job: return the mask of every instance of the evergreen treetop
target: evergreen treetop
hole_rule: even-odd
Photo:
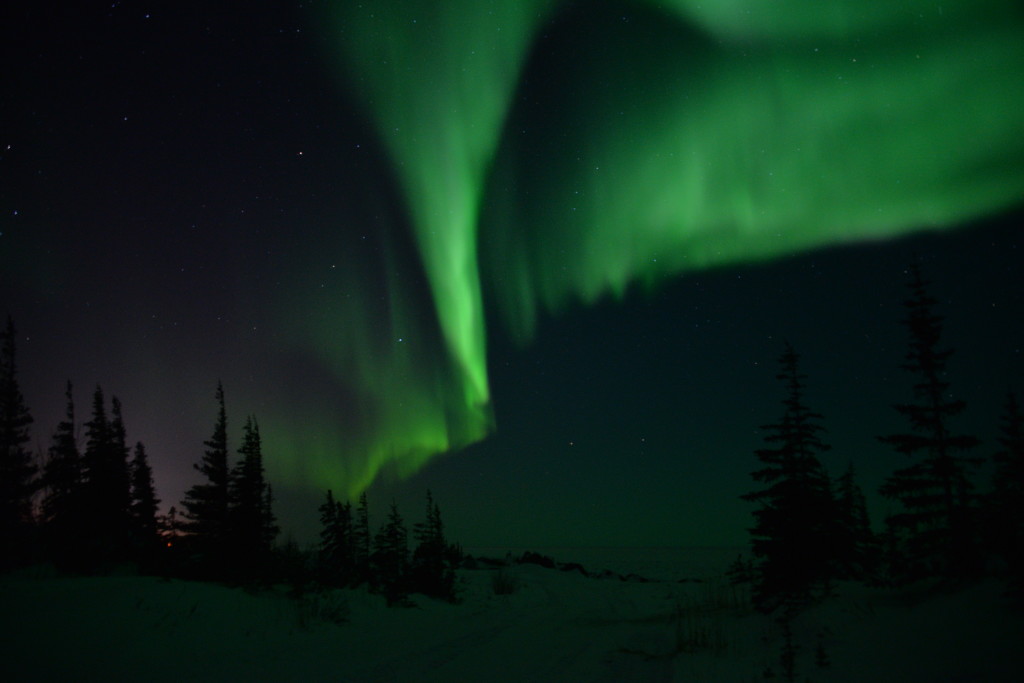
[[[131,462],[131,503],[132,535],[136,546],[143,549],[156,547],[159,540],[157,517],[159,501],[156,495],[152,473],[144,445],[139,441],[134,448],[134,456]]]
[[[123,560],[128,550],[130,527],[129,513],[130,495],[125,454],[118,441],[124,437],[119,401],[114,401],[114,420],[107,417],[102,387],[97,386],[93,396],[92,418],[86,424],[87,442],[83,458],[82,511],[88,516],[84,528],[87,537],[89,560],[101,563]]]
[[[38,487],[37,470],[27,446],[30,440],[30,426],[33,420],[24,400],[17,378],[15,338],[16,334],[12,319],[8,316],[7,323],[0,342],[0,554],[5,558],[12,558],[19,554],[32,521],[32,497]]]
[[[807,408],[804,397],[804,375],[799,372],[799,356],[788,342],[780,359],[782,370],[776,377],[786,385],[783,415],[779,422],[763,426],[765,446],[754,453],[763,466],[752,473],[753,480],[766,485],[762,489],[743,495],[742,499],[760,504],[754,511],[755,525],[750,531],[756,566],[754,601],[759,610],[770,612],[779,607],[795,609],[812,597],[813,591],[827,583],[834,571],[836,510],[829,479],[817,456],[831,448],[818,436],[824,429],[819,423],[821,416]]]
[[[269,508],[270,503],[262,456],[262,444],[257,420],[250,415],[244,424],[242,444],[239,449],[239,459],[232,471],[229,483],[229,530],[236,560],[248,565],[257,564],[270,550],[270,542],[273,537],[268,526],[274,524]]]
[[[409,564],[408,533],[396,504],[393,500],[385,523],[375,536],[371,564],[375,581],[387,599],[389,604],[393,604],[404,597],[408,591],[407,581]]]
[[[184,526],[200,543],[207,545],[211,551],[226,538],[229,501],[228,483],[229,479],[227,421],[223,386],[219,381],[215,396],[218,408],[213,433],[210,439],[204,442],[206,449],[200,463],[194,465],[194,469],[204,476],[204,482],[194,485],[187,491],[182,504],[187,521]]]
[[[82,482],[82,463],[77,441],[72,382],[68,381],[66,387],[66,418],[59,423],[53,434],[43,475],[44,493],[42,508],[45,536],[50,554],[60,566],[81,565],[82,528],[85,524],[84,501],[81,488]]]
[[[992,549],[1006,561],[1010,573],[1011,591],[1019,596],[1024,595],[1024,416],[1015,394],[1009,391],[1000,423],[999,449],[993,454],[994,467],[992,492],[989,498],[987,531]]]
[[[878,437],[880,441],[893,447],[896,451],[913,459],[910,463],[894,471],[881,487],[881,495],[899,502],[902,509],[886,518],[892,543],[903,548],[891,572],[908,578],[925,573],[958,573],[966,570],[963,565],[977,554],[972,547],[975,531],[972,527],[973,485],[969,477],[971,468],[979,459],[962,455],[979,444],[975,436],[953,433],[950,421],[967,407],[963,400],[952,398],[946,378],[946,364],[953,351],[940,349],[942,318],[933,311],[937,301],[928,291],[929,286],[916,263],[910,267],[909,297],[905,300],[906,316],[903,322],[909,333],[909,347],[903,367],[915,378],[913,389],[914,402],[896,405],[895,409],[909,421],[910,431]]]

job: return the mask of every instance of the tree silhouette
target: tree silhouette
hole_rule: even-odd
[[[83,480],[82,489],[87,555],[85,559],[98,566],[125,559],[128,551],[129,513],[130,496],[125,455],[121,445],[123,441],[123,424],[120,413],[120,404],[115,400],[113,421],[107,418],[102,389],[98,385],[94,393],[92,418],[86,425],[87,442],[83,459]]]
[[[281,531],[276,522],[276,516],[273,511],[274,502],[273,489],[271,485],[267,483],[265,489],[261,511],[261,524],[260,528],[261,538],[261,546],[268,551],[273,547],[276,538]]]
[[[189,534],[191,543],[209,569],[216,571],[222,567],[227,537],[229,498],[228,484],[229,480],[227,432],[227,422],[223,386],[219,381],[216,392],[218,411],[213,433],[210,439],[204,443],[206,450],[200,463],[193,467],[204,476],[205,482],[193,485],[186,493],[182,504],[185,519],[184,530]]]
[[[372,538],[370,532],[368,502],[365,491],[361,493],[355,515],[353,530],[353,550],[357,580],[361,582],[370,580],[370,559]]]
[[[12,319],[8,316],[6,327],[0,339],[0,566],[12,564],[24,556],[33,522],[32,511],[32,497],[38,487],[37,470],[27,446],[30,440],[29,427],[33,421],[22,395],[17,378],[15,338],[16,334]]]
[[[999,444],[1000,448],[993,455],[994,468],[992,492],[988,498],[990,543],[997,553],[1003,557],[1009,566],[1014,591],[1024,596],[1024,415],[1014,393],[1010,391],[1007,396],[1004,411],[1001,417]]]
[[[262,447],[258,425],[254,417],[250,416],[244,425],[242,445],[239,449],[240,458],[231,473],[229,481],[229,524],[228,533],[230,545],[233,549],[232,560],[238,570],[250,574],[262,566],[269,555],[272,536],[266,527],[273,524],[273,517],[267,508],[270,504],[262,459]]]
[[[881,487],[881,495],[899,503],[902,510],[887,517],[888,530],[898,555],[891,572],[904,579],[927,574],[958,574],[972,570],[968,565],[977,557],[972,516],[972,485],[968,477],[968,468],[979,460],[962,455],[979,444],[974,436],[953,434],[949,422],[966,408],[965,401],[951,398],[945,367],[952,351],[939,349],[943,319],[934,313],[936,301],[930,294],[918,266],[914,263],[910,269],[909,298],[905,301],[906,317],[903,321],[909,331],[910,345],[903,368],[914,376],[913,395],[916,402],[896,405],[895,409],[910,422],[911,431],[878,437],[880,441],[913,459],[911,463],[894,471]]]
[[[152,473],[143,443],[137,442],[134,451],[134,456],[130,465],[131,487],[131,503],[132,541],[136,552],[144,564],[151,565],[161,540],[158,531],[157,513],[159,500],[156,496]]]
[[[356,569],[355,539],[351,504],[347,501],[343,503],[334,499],[332,491],[328,489],[325,502],[319,507],[321,527],[319,555],[320,579],[324,584],[339,587],[354,585],[358,580]]]
[[[113,530],[121,544],[130,541],[131,525],[131,480],[129,460],[129,451],[122,411],[122,405],[117,396],[111,397],[110,443],[110,484],[109,488],[111,497],[110,508],[112,519],[116,520],[117,528]]]
[[[425,521],[414,525],[414,538],[418,542],[412,556],[411,573],[412,590],[434,597],[450,600],[454,599],[455,576],[451,561],[450,549],[444,535],[444,529],[439,508],[428,489],[426,497],[426,510]]]
[[[79,561],[83,530],[82,467],[81,458],[77,443],[72,384],[69,380],[66,386],[66,417],[58,425],[52,437],[44,470],[43,479],[45,493],[42,504],[45,537],[50,554],[60,567],[67,567]]]
[[[764,426],[766,447],[754,451],[763,467],[751,473],[754,480],[765,485],[763,489],[743,495],[742,499],[760,504],[754,512],[755,524],[750,530],[755,561],[754,604],[760,610],[768,613],[782,606],[788,614],[812,598],[815,589],[825,586],[834,571],[836,511],[828,477],[816,455],[831,448],[819,438],[821,415],[811,411],[804,403],[804,376],[799,371],[799,356],[788,342],[780,359],[782,372],[776,376],[787,388],[782,419],[777,423]]]
[[[837,510],[837,526],[834,546],[837,553],[837,561],[840,574],[845,578],[860,579],[866,578],[875,567],[877,553],[874,535],[871,529],[865,497],[861,488],[856,482],[854,466],[851,461],[846,472],[836,480],[835,491],[835,498]]]
[[[409,565],[408,534],[402,518],[394,501],[393,501],[386,521],[375,537],[373,552],[370,559],[372,574],[377,588],[386,598],[390,606],[403,599],[408,594],[408,586],[407,582]]]

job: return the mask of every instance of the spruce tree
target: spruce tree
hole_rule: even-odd
[[[66,417],[57,427],[52,437],[43,474],[44,493],[42,511],[46,539],[50,554],[59,566],[65,567],[79,561],[83,518],[82,475],[82,464],[77,442],[72,385],[68,380],[66,387]]]
[[[865,497],[861,488],[856,482],[854,466],[851,461],[846,472],[836,480],[835,497],[837,509],[837,524],[834,547],[836,548],[838,568],[843,578],[860,579],[867,578],[874,567],[876,553],[874,536],[871,529]]]
[[[273,511],[274,500],[273,489],[271,485],[267,483],[265,489],[261,511],[261,547],[269,551],[274,547],[274,542],[281,530],[276,523],[276,516]]]
[[[444,529],[439,508],[428,489],[427,493],[425,521],[414,525],[414,537],[417,543],[413,553],[411,571],[413,589],[426,595],[450,600],[454,598],[454,571],[449,561],[449,547],[444,535]]]
[[[826,587],[835,570],[834,534],[836,526],[836,510],[829,479],[817,456],[831,448],[820,439],[822,417],[804,404],[804,375],[799,372],[799,357],[788,342],[780,359],[782,371],[776,378],[785,382],[787,391],[782,419],[777,423],[764,426],[766,447],[754,451],[763,467],[751,473],[754,480],[766,486],[762,489],[743,495],[742,499],[760,504],[754,512],[755,524],[750,530],[755,563],[754,604],[760,610],[768,613],[782,606],[789,614],[815,596],[816,591]]]
[[[136,552],[144,564],[150,564],[161,540],[158,531],[157,513],[159,500],[156,496],[152,473],[143,443],[137,442],[130,468],[131,480],[131,501],[132,541]]]
[[[253,416],[249,416],[244,426],[242,444],[238,451],[239,459],[232,471],[229,481],[229,543],[233,550],[233,561],[243,573],[252,575],[266,562],[270,549],[265,527],[267,521],[265,507],[268,503],[264,469],[262,462],[262,447],[258,424]]]
[[[110,425],[111,447],[111,490],[116,492],[120,499],[115,502],[119,517],[123,519],[130,519],[131,501],[131,477],[129,460],[130,452],[127,442],[126,430],[123,418],[121,401],[114,395],[111,400],[111,418]]]
[[[1024,415],[1014,393],[1009,391],[1000,424],[999,449],[993,455],[994,470],[992,491],[988,503],[989,517],[988,532],[991,548],[1007,562],[1015,592],[1024,595]]]
[[[201,556],[209,569],[215,572],[222,568],[226,550],[229,501],[229,479],[227,422],[223,386],[218,382],[216,393],[218,410],[213,433],[210,439],[204,443],[206,449],[200,463],[194,465],[194,469],[203,475],[205,481],[194,485],[187,491],[181,504],[185,519],[182,526],[189,534],[189,540]]]
[[[82,461],[82,474],[83,484],[82,488],[84,512],[91,534],[97,533],[104,520],[102,497],[109,482],[105,477],[112,447],[104,397],[101,387],[97,386],[93,396],[93,406],[91,419],[85,423],[86,433],[86,443]]]
[[[374,548],[371,557],[372,576],[377,589],[386,597],[389,605],[393,605],[403,599],[408,593],[409,554],[408,547],[408,533],[396,504],[393,500],[386,522],[378,532],[374,540]]]
[[[37,470],[27,446],[30,440],[29,428],[33,420],[23,398],[17,378],[15,338],[16,334],[12,320],[8,316],[6,328],[0,340],[0,564],[12,564],[22,559],[27,549],[29,534],[33,524],[32,507],[32,497],[38,487]]]
[[[326,500],[318,507],[320,525],[318,557],[320,580],[327,585],[336,585],[337,581],[336,574],[339,553],[337,538],[337,524],[338,508],[331,489],[326,491]]]
[[[324,584],[338,587],[354,585],[357,581],[354,529],[351,504],[347,501],[343,503],[334,499],[332,491],[328,490],[325,502],[319,507],[321,524],[319,558],[321,580]]]
[[[87,561],[95,567],[125,559],[129,548],[129,510],[130,494],[124,452],[121,447],[123,432],[119,402],[114,401],[115,413],[113,421],[107,418],[102,388],[98,386],[94,393],[92,419],[85,424],[87,440],[83,460],[83,508],[86,525]]]
[[[370,582],[370,559],[372,538],[370,532],[368,505],[367,495],[365,491],[360,495],[354,521],[353,534],[353,549],[356,575],[359,582]]]
[[[910,297],[905,301],[906,317],[903,322],[909,330],[910,344],[903,367],[916,379],[913,389],[914,403],[900,404],[894,407],[910,424],[911,431],[877,438],[911,460],[910,464],[900,467],[885,481],[880,491],[883,496],[899,503],[901,510],[886,519],[889,535],[898,555],[889,571],[898,579],[909,579],[924,575],[957,575],[971,572],[976,558],[972,484],[969,478],[970,469],[979,460],[965,455],[979,443],[975,436],[953,433],[951,420],[965,410],[966,401],[951,398],[945,367],[953,351],[939,349],[943,319],[934,312],[936,301],[930,294],[918,266],[910,267]]]

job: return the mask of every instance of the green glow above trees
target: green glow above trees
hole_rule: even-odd
[[[386,465],[410,475],[436,454],[479,440],[492,428],[486,362],[484,304],[494,304],[508,331],[525,341],[532,335],[538,313],[620,294],[636,283],[651,285],[686,272],[785,256],[812,248],[949,227],[1012,205],[1024,197],[1024,91],[1018,85],[1024,66],[1023,17],[1013,2],[891,3],[865,0],[817,3],[744,1],[595,4],[595,13],[622,14],[620,25],[588,20],[586,6],[542,0],[334,3],[324,22],[325,43],[385,145],[411,223],[435,319],[423,319],[416,283],[388,274],[372,288],[353,275],[343,299],[318,301],[316,311],[294,320],[294,345],[328,368],[356,405],[343,419],[325,409],[314,424],[285,419],[273,446],[292,457],[295,475],[355,495]],[[538,66],[549,41],[572,41],[562,57]],[[353,257],[347,268],[366,268]]]

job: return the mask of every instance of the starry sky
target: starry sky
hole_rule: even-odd
[[[833,473],[855,463],[877,523],[888,508],[873,492],[900,460],[873,437],[904,428],[891,405],[910,398],[910,380],[899,367],[907,344],[901,320],[907,264],[918,258],[946,317],[952,391],[969,402],[958,428],[976,433],[990,452],[1005,391],[1024,384],[1024,277],[1020,267],[1024,188],[1024,14],[1015,2],[891,2],[756,3],[410,0],[405,2],[251,3],[243,14],[208,3],[26,3],[3,10],[0,118],[0,301],[18,326],[19,373],[41,452],[64,411],[63,387],[71,379],[81,419],[96,384],[122,400],[129,439],[146,443],[164,508],[181,500],[214,424],[216,381],[225,383],[230,435],[237,447],[246,414],[257,415],[281,525],[300,541],[311,541],[324,488],[352,496],[366,488],[378,512],[393,498],[413,521],[430,487],[454,537],[471,546],[731,545],[744,543],[751,509],[737,497],[749,489],[762,426],[781,414],[776,361],[787,339],[802,353],[810,406],[825,415]]]

